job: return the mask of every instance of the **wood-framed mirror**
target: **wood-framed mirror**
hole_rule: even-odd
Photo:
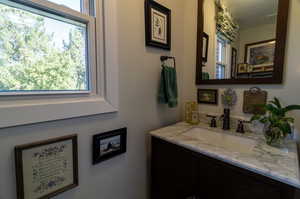
[[[197,39],[196,81],[196,85],[227,84],[281,84],[283,80],[284,62],[286,43],[289,6],[289,0],[198,0],[198,16]]]

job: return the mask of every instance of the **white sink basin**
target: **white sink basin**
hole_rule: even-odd
[[[199,140],[202,143],[208,144],[219,148],[224,149],[227,151],[242,153],[247,153],[247,154],[251,153],[257,142],[254,140],[242,137],[240,137],[223,133],[219,133],[205,129],[199,128],[194,128],[184,133],[183,135],[193,139]]]

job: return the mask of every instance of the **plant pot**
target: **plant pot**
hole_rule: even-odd
[[[277,127],[275,127],[271,125],[266,125],[264,129],[264,134],[266,141],[267,144],[271,146],[279,148],[283,147],[284,144],[287,137],[287,136],[288,135],[283,132]]]

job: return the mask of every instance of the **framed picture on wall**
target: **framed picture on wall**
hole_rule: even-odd
[[[171,10],[161,5],[154,1],[150,0],[145,0],[145,26],[146,46],[156,47],[162,49],[171,50]]]
[[[237,70],[236,70],[238,75],[241,74],[249,73],[248,72],[248,67],[249,65],[245,63],[241,63],[237,65]]]
[[[78,162],[77,135],[68,136],[27,144],[15,147],[16,179],[17,177],[17,199],[46,199],[51,198],[61,193],[78,186]]]
[[[272,67],[274,66],[274,58],[275,54],[276,40],[274,39],[270,40],[262,41],[258,42],[249,44],[246,44],[245,49],[245,63],[246,63],[253,66],[253,68]]]
[[[218,103],[218,90],[216,89],[198,89],[198,103],[201,104],[212,104],[217,105]]]
[[[208,56],[209,40],[209,35],[207,33],[203,32],[203,46],[202,57],[203,57],[202,59],[205,64],[208,60]]]
[[[93,136],[93,164],[97,164],[101,162],[112,158],[118,155],[122,154],[126,152],[127,132],[127,128],[121,128],[123,129],[119,129],[104,133],[98,134]]]

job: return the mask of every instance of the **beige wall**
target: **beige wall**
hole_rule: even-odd
[[[209,36],[209,41],[208,56],[208,60],[206,64],[206,67],[203,68],[203,71],[209,73],[211,79],[214,79],[215,77],[216,67],[214,67],[216,62],[216,58],[215,60],[216,55],[215,51],[216,41],[216,31],[215,14],[216,9],[215,2],[212,0],[205,0],[204,3],[203,8],[204,14],[203,12],[204,18],[204,25],[203,23],[204,32],[208,34]]]
[[[276,24],[265,24],[267,25],[262,25],[255,27],[240,30],[240,34],[238,44],[239,42],[238,55],[238,63],[243,63],[244,61],[245,49],[245,45],[248,44],[263,41],[273,39],[277,38],[276,37]]]
[[[109,114],[31,125],[4,129],[0,129],[0,199],[16,199],[15,191],[16,187],[14,167],[14,157],[13,150],[16,145],[77,133],[79,137],[79,170],[80,186],[54,198],[62,199],[145,199],[147,194],[146,163],[146,135],[148,131],[173,123],[181,119],[181,108],[170,109],[163,105],[158,105],[156,99],[160,75],[160,55],[169,54],[176,56],[178,64],[178,74],[180,93],[182,93],[183,57],[184,51],[183,35],[184,27],[184,0],[160,0],[163,4],[172,9],[172,37],[173,46],[171,52],[145,47],[144,32],[144,0],[108,0],[117,2],[117,7],[110,11],[117,13],[119,46],[118,50],[119,74],[119,85],[120,111],[115,114]],[[95,166],[91,164],[92,135],[118,128],[128,126],[128,152],[125,154]]]
[[[288,25],[288,29],[287,44],[285,60],[284,83],[281,85],[268,85],[258,86],[268,91],[269,95],[269,98],[273,98],[275,96],[279,97],[281,101],[285,104],[300,104],[299,84],[300,70],[299,56],[300,44],[299,34],[300,28],[299,20],[300,18],[300,0],[291,0],[290,11]],[[247,116],[242,113],[243,91],[256,85],[228,85],[208,86],[199,86],[199,88],[217,88],[221,90],[228,88],[233,88],[237,91],[239,98],[238,104],[234,107],[233,111],[233,115],[240,116]],[[184,85],[187,85],[186,81],[194,82],[195,74],[195,61],[193,64],[186,65],[184,72],[185,76]],[[220,115],[222,111],[222,105],[217,106],[205,105],[200,105],[198,109],[202,112],[208,112],[215,113]],[[192,99],[193,96],[196,101],[196,90],[195,86],[192,86],[184,89],[189,89],[191,94],[186,94],[189,92],[185,90],[184,101]],[[291,114],[296,117],[296,128],[300,130],[300,112],[295,112]],[[186,34],[185,39],[193,37],[197,27],[190,26],[189,33]],[[186,20],[193,21],[189,23],[196,23],[197,15],[191,15],[195,13],[194,11],[188,11],[191,13]],[[191,0],[187,2],[190,8],[196,9],[196,0]],[[194,53],[191,53],[190,59],[194,59]],[[191,49],[194,49],[196,44],[190,46]],[[186,60],[190,58],[185,57]]]

